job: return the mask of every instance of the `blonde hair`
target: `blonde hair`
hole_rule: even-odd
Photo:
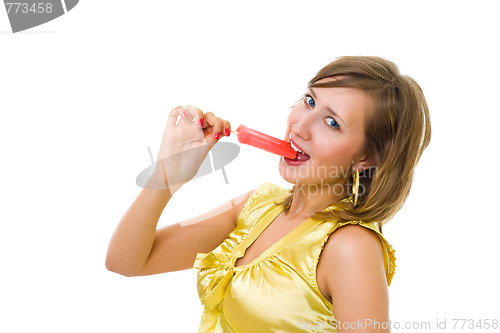
[[[381,231],[381,225],[390,220],[401,208],[409,195],[415,168],[423,152],[430,142],[431,130],[429,110],[423,93],[419,85],[410,77],[400,74],[399,69],[393,62],[378,57],[362,56],[348,56],[337,59],[320,70],[309,82],[308,87],[322,88],[347,87],[360,89],[370,97],[375,105],[365,124],[365,153],[375,155],[377,162],[373,168],[360,172],[360,184],[365,190],[360,197],[356,206],[347,201],[337,202],[338,209],[327,212],[318,212],[312,217],[327,220],[377,222]],[[283,204],[285,215],[289,211],[293,198],[294,185],[292,194],[279,204]],[[317,82],[326,78],[336,78],[333,80]]]

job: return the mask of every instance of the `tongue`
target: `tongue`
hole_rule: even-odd
[[[297,152],[297,157],[293,160],[301,161],[305,161],[311,158],[310,157],[310,156],[306,154],[300,153],[302,152]]]

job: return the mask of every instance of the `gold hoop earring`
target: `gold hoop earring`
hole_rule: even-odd
[[[353,183],[352,187],[353,199],[353,205],[356,206],[358,202],[359,190],[359,169],[356,169],[356,171],[353,175]]]

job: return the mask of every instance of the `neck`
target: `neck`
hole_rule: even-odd
[[[287,216],[291,218],[298,217],[303,217],[307,218],[311,216],[315,213],[324,209],[330,205],[341,200],[347,196],[346,186],[327,184],[317,185],[319,184],[296,184],[290,209]]]

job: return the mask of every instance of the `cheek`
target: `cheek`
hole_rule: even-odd
[[[321,153],[321,160],[326,164],[330,164],[340,166],[346,166],[350,165],[354,158],[356,151],[357,143],[355,143],[351,140],[344,139],[342,140],[338,140],[334,142],[328,143],[323,142],[319,144],[319,150]]]

